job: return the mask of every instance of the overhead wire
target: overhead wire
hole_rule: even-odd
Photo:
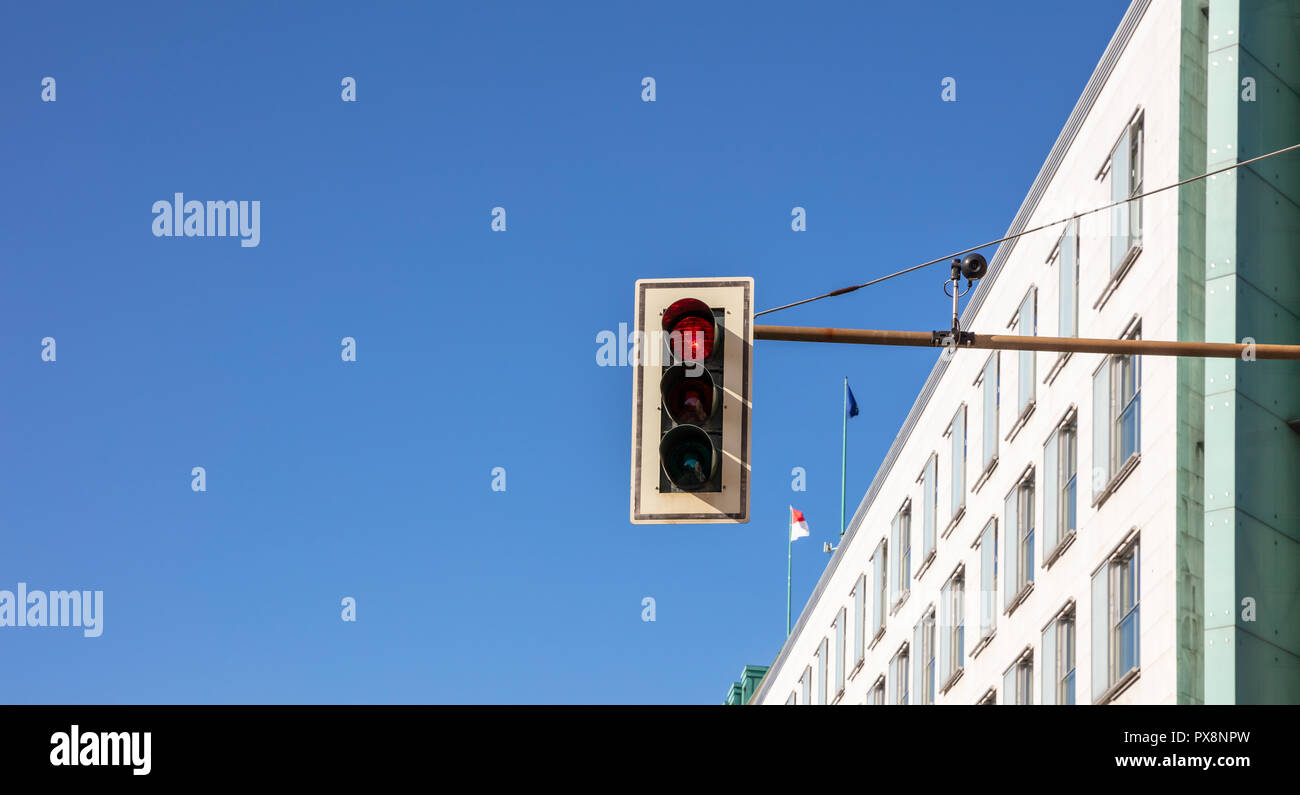
[[[826,293],[755,313],[755,317],[845,294],[942,262],[948,261],[993,245],[999,244],[1083,217],[1185,185],[1300,148],[1300,142],[1292,145],[1158,188],[1047,223],[936,258],[866,282],[837,289]]]

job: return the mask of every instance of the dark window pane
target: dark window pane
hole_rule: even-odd
[[[1076,498],[1076,477],[1071,476],[1066,484],[1063,499],[1064,520],[1061,532],[1063,534],[1076,529],[1076,517],[1077,513]]]
[[[1139,610],[1136,606],[1120,623],[1119,632],[1119,669],[1116,675],[1121,675],[1138,666],[1138,638]]]
[[[1138,449],[1139,400],[1135,399],[1130,402],[1121,415],[1120,426],[1120,463],[1125,460]]]

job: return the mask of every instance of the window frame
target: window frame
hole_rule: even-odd
[[[938,452],[931,452],[916,481],[921,487],[921,508],[922,558],[914,577],[917,581],[927,570],[937,555],[938,479]]]
[[[1067,221],[1062,233],[1048,255],[1047,265],[1057,265],[1057,335],[1064,338],[1077,338],[1079,334],[1079,279],[1080,269],[1079,265],[1080,245],[1077,218],[1072,218]],[[1051,385],[1073,354],[1069,352],[1059,352],[1042,380],[1044,384]],[[1069,333],[1066,333],[1065,322],[1069,318]]]
[[[1092,704],[1104,704],[1112,700],[1141,675],[1141,553],[1140,534],[1135,528],[1115,549],[1091,575],[1093,600],[1092,655]],[[1132,664],[1124,669],[1124,623],[1131,617],[1134,625],[1131,629],[1132,647]],[[1124,594],[1122,578],[1125,567],[1131,567],[1132,581],[1130,592],[1133,602],[1121,611],[1120,597]],[[1097,604],[1099,582],[1104,589],[1104,604]],[[1096,625],[1099,619],[1105,623],[1100,628]]]
[[[1129,155],[1130,173],[1128,178],[1129,204],[1129,249],[1140,248],[1143,240],[1143,217],[1142,199],[1136,198],[1142,194],[1144,186],[1145,137],[1144,114],[1139,113],[1128,129],[1129,144],[1130,150]]]
[[[829,650],[828,639],[824,637],[814,656],[817,664],[816,681],[817,705],[828,705],[828,688]]]
[[[908,705],[910,701],[910,691],[909,684],[910,664],[909,645],[905,641],[899,649],[890,660],[890,671],[892,682],[890,703],[896,705]]]
[[[998,586],[998,518],[994,516],[988,520],[971,547],[979,550],[980,564],[978,600],[979,620],[979,637],[968,654],[974,660],[996,635],[998,610],[997,604]],[[985,552],[986,542],[990,548]]]
[[[1109,275],[1103,290],[1093,305],[1094,310],[1101,308],[1114,293],[1143,250],[1144,222],[1142,199],[1133,197],[1140,196],[1144,188],[1145,144],[1144,108],[1138,107],[1128,120],[1098,173],[1098,179],[1109,178],[1109,197],[1114,204],[1110,209],[1108,243]],[[1122,161],[1127,172],[1122,185],[1116,185],[1115,165],[1122,147],[1125,153]],[[1123,236],[1122,253],[1117,239],[1121,231]]]
[[[1042,494],[1042,506],[1044,522],[1042,537],[1043,568],[1050,568],[1074,541],[1078,530],[1078,414],[1076,406],[1071,406],[1046,439],[1043,446],[1044,470]]]
[[[1020,661],[1017,666],[1017,705],[1031,705],[1033,694],[1033,660],[1032,653]]]
[[[1025,425],[1035,410],[1037,403],[1036,381],[1037,375],[1037,355],[1035,351],[1016,351],[1016,377],[1015,418],[1003,441],[1012,441]],[[1031,285],[1017,307],[1007,325],[1016,334],[1022,336],[1037,336],[1037,305],[1038,289],[1036,285]],[[1000,407],[1000,396],[998,402]]]
[[[940,595],[939,630],[941,634],[940,656],[944,666],[936,673],[939,694],[945,694],[964,675],[965,663],[965,565],[960,563],[941,588]]]
[[[1141,409],[1142,357],[1134,354],[1111,354],[1104,357],[1092,375],[1093,422],[1092,441],[1093,486],[1092,507],[1098,507],[1118,489],[1141,460]],[[1119,443],[1122,439],[1122,416],[1130,406],[1134,411],[1133,450],[1121,460],[1119,456]],[[1124,409],[1120,409],[1118,395],[1122,394],[1122,384],[1126,361],[1131,362],[1133,393],[1126,402]],[[1142,339],[1142,320],[1135,315],[1118,339],[1125,340]],[[1104,421],[1098,414],[1099,379],[1104,373],[1106,381],[1104,388],[1106,405]],[[1106,445],[1104,456],[1098,448],[1099,442],[1103,437]],[[1100,433],[1098,426],[1101,422],[1106,423]],[[1099,458],[1103,459],[1104,467],[1099,466]],[[1115,377],[1118,369],[1121,378]],[[1097,476],[1104,473],[1104,479]]]
[[[1056,620],[1056,670],[1055,674],[1056,696],[1056,705],[1077,705],[1077,653],[1078,649],[1077,636],[1077,622],[1074,609],[1072,607]],[[1068,702],[1065,696],[1068,689],[1069,695]]]
[[[868,647],[872,649],[884,634],[886,629],[889,610],[888,599],[888,539],[881,539],[870,559],[873,566],[873,576],[875,580],[873,590],[873,626]]]
[[[1011,555],[1015,554],[1015,569],[1008,567],[1003,572],[1008,576],[1015,573],[1014,592],[1010,582],[1004,594],[1004,614],[1011,615],[1033,590],[1035,579],[1035,506],[1035,465],[1029,464],[1004,497],[1004,512],[1009,511],[1014,497],[1015,511],[1015,526],[1011,527],[1011,518],[1009,514],[1004,515],[1005,533],[1010,540],[1003,545],[1009,561]]]
[[[1077,697],[1078,685],[1077,659],[1078,649],[1077,635],[1078,627],[1076,602],[1070,598],[1041,629],[1040,703],[1044,705],[1078,705]]]
[[[1057,244],[1058,284],[1058,336],[1074,338],[1079,337],[1079,310],[1078,301],[1080,268],[1079,263],[1079,239],[1077,222],[1073,218],[1068,221]],[[1068,283],[1071,287],[1070,292],[1069,333],[1066,333],[1064,320],[1068,315],[1060,310],[1065,303],[1065,291],[1063,287]]]
[[[919,679],[913,676],[913,684],[916,689],[914,703],[921,705],[932,705],[936,703],[937,677],[937,654],[935,649],[936,631],[936,608],[933,604],[926,609],[914,629],[915,636],[920,642],[919,647],[913,650],[915,654],[914,662],[920,675]]]
[[[1119,555],[1110,563],[1112,615],[1110,667],[1110,679],[1115,682],[1140,668],[1140,578],[1140,551],[1135,543]],[[1132,648],[1131,653],[1132,665],[1124,665],[1126,634],[1131,636]],[[1125,631],[1125,625],[1131,618],[1135,624],[1130,633]]]
[[[890,614],[898,611],[910,595],[912,582],[911,563],[911,499],[907,498],[894,517],[891,527],[891,540],[895,546],[893,558],[894,569],[890,572],[893,588],[890,593]]]
[[[995,350],[990,355],[981,369],[975,383],[982,389],[982,433],[981,472],[972,488],[977,492],[988,479],[997,466],[999,460],[1000,446],[999,432],[1000,422],[1000,351]],[[990,380],[990,367],[992,376]],[[990,396],[990,383],[992,392]]]
[[[1120,471],[1130,459],[1141,451],[1141,357],[1135,354],[1114,354],[1110,358],[1111,415],[1110,466],[1114,472]],[[1122,447],[1124,436],[1124,417],[1131,409],[1133,413],[1133,448],[1125,455]],[[1125,397],[1125,390],[1130,379],[1132,383],[1132,393]],[[1127,338],[1140,340],[1140,328]]]
[[[966,502],[968,455],[968,408],[965,402],[958,407],[943,436],[950,439],[950,476],[948,485],[950,492],[950,520],[939,538],[947,538],[965,514]],[[956,435],[960,427],[960,441]],[[960,455],[957,454],[960,444]]]
[[[865,658],[867,634],[866,587],[867,576],[863,572],[859,577],[853,589],[850,594],[854,599],[855,614],[854,619],[854,635],[853,640],[854,662],[852,673],[856,674],[863,664]]]
[[[1058,502],[1056,512],[1058,531],[1057,549],[1061,542],[1060,530],[1065,529],[1065,535],[1072,539],[1078,531],[1078,422],[1072,415],[1070,420],[1058,430],[1058,479],[1055,487]],[[1061,446],[1062,439],[1068,441],[1067,445]]]
[[[844,694],[847,678],[847,626],[846,628],[847,608],[841,607],[832,626],[835,633],[835,691],[834,701],[838,701]]]
[[[1010,666],[1003,671],[1003,688],[1004,704],[1011,705],[1033,705],[1033,676],[1034,672],[1033,655],[1033,647],[1029,646],[1018,654]],[[1007,693],[1008,687],[1014,685],[1014,691]]]

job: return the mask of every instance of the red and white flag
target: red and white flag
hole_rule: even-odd
[[[809,527],[801,511],[794,509],[791,505],[790,510],[790,541],[796,540],[802,537],[806,537],[810,535]]]

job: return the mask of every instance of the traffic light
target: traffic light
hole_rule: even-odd
[[[750,472],[749,468],[753,325],[753,280],[749,278],[714,279],[647,279],[637,281],[633,365],[633,426],[631,486],[631,521],[636,524],[748,522]]]

